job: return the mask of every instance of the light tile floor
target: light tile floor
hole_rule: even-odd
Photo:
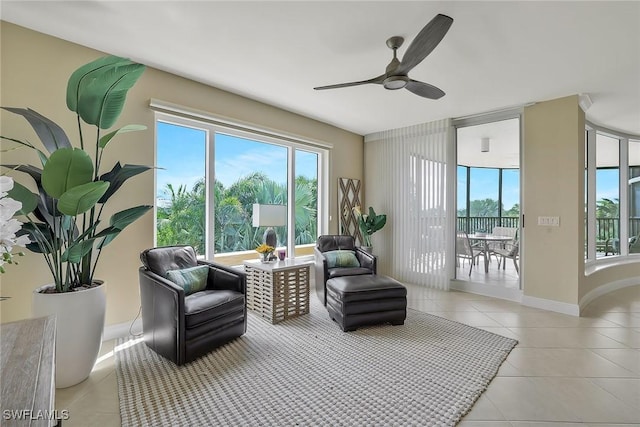
[[[640,426],[640,284],[608,294],[591,303],[586,309],[585,316],[578,318],[526,307],[516,303],[460,292],[444,292],[409,286],[408,304],[410,308],[424,311],[517,339],[520,343],[511,353],[488,388],[459,425],[465,427],[511,427]],[[114,356],[114,340],[103,344],[102,357],[88,380],[76,386],[56,391],[56,409],[69,409],[70,419],[63,423],[65,427],[82,426],[120,426],[120,421]]]
[[[516,271],[512,260],[508,259],[505,264],[498,267],[497,257],[491,255],[487,271],[485,271],[485,261],[481,255],[478,259],[477,264],[470,269],[470,261],[466,260],[460,260],[459,265],[456,270],[456,280],[496,285],[512,289],[519,289],[519,276]]]

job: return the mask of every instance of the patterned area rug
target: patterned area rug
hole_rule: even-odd
[[[439,317],[410,310],[404,326],[382,325],[345,333],[329,318],[326,310],[313,295],[310,314],[273,325],[249,311],[248,330],[244,336],[185,366],[178,367],[150,350],[141,339],[119,339],[116,348],[116,365],[122,426],[273,426],[277,425],[332,426],[389,425],[453,426],[465,415],[488,385],[517,341]]]

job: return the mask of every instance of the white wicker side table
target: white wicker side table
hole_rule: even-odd
[[[263,263],[259,260],[252,260],[243,262],[247,276],[247,308],[255,311],[260,315],[274,324],[284,320],[309,313],[310,283],[310,267],[313,261],[286,260],[272,263]]]

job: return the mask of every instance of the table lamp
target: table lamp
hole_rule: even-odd
[[[274,227],[287,225],[287,209],[286,205],[265,204],[253,204],[253,227],[268,227],[265,231],[263,240],[265,244],[275,248],[277,244],[277,236]]]

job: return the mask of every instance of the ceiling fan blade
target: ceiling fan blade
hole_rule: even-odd
[[[367,80],[354,82],[344,83],[325,86],[315,87],[314,90],[320,90],[340,88],[368,84],[381,84],[386,76],[381,74],[380,76]]]
[[[438,14],[424,27],[408,47],[404,55],[401,63],[394,74],[406,75],[409,71],[425,59],[435,48],[445,36],[453,22],[452,18],[446,15]]]
[[[410,80],[405,87],[409,91],[419,96],[431,99],[438,99],[444,96],[445,92],[438,88],[432,85],[418,81],[414,80]]]

